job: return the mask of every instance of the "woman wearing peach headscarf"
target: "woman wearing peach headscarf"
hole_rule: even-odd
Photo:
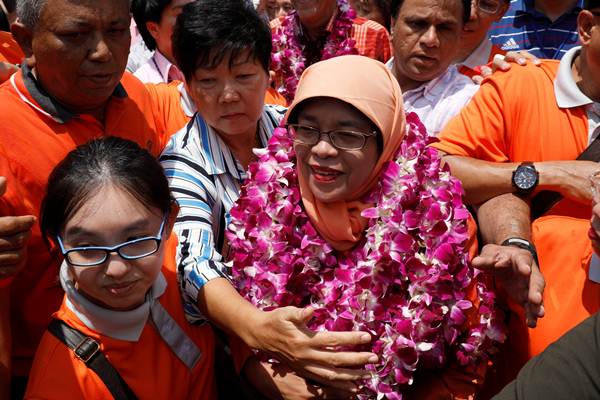
[[[364,399],[382,395],[395,400],[399,393],[418,398],[467,398],[474,394],[486,359],[481,358],[502,335],[498,329],[491,294],[468,265],[466,220],[468,214],[462,204],[460,185],[441,165],[436,152],[426,146],[430,140],[415,114],[405,116],[400,88],[388,69],[379,62],[361,56],[343,56],[314,64],[305,71],[287,116],[287,129],[276,130],[268,148],[250,168],[250,178],[231,214],[232,220],[230,239],[234,279],[241,293],[260,308],[287,306],[311,306],[317,310],[309,328],[316,330],[362,330],[371,333],[373,339],[370,350],[379,356],[366,369],[364,379],[357,382]]]

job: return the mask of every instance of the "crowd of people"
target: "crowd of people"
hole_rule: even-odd
[[[0,0],[0,400],[7,399],[500,399],[600,399],[600,186],[596,175],[600,167],[600,0],[173,0]]]

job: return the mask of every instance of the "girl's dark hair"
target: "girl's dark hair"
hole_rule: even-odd
[[[243,0],[202,0],[189,3],[183,8],[182,13],[178,16],[172,39],[174,57],[177,65],[185,76],[186,80],[190,81],[193,74],[199,68],[214,68],[228,57],[230,67],[244,52],[249,52],[249,59],[258,59],[267,74],[269,73],[272,46],[270,29],[266,21],[262,19],[250,2]]]
[[[133,196],[148,208],[158,208],[163,213],[168,213],[173,203],[167,180],[160,164],[151,154],[132,141],[115,137],[106,137],[93,140],[72,150],[54,169],[49,177],[45,196],[42,203],[40,222],[42,234],[47,243],[58,235],[64,225],[81,207],[90,196],[98,192],[104,185],[115,184]]]

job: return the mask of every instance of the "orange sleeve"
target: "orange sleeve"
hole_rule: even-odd
[[[160,133],[161,149],[160,154],[168,142],[171,136],[182,128],[189,122],[190,118],[185,113],[182,107],[181,98],[181,94],[179,90],[180,81],[174,81],[168,84],[163,83],[159,84],[146,84],[146,88],[150,95],[153,115],[156,122],[157,126],[162,128]]]
[[[459,115],[452,119],[441,133],[438,142],[431,145],[448,154],[468,157],[497,162],[506,162],[508,151],[507,135],[505,122],[510,115],[510,102],[505,101],[502,89],[502,81],[498,81],[495,76],[485,80],[469,104],[463,109]],[[500,76],[505,75],[500,72]]]
[[[13,38],[11,32],[4,32],[0,31],[0,61],[7,62],[13,64],[20,64],[25,56],[23,52],[18,44]]]
[[[274,87],[270,86],[266,92],[265,95],[264,103],[267,104],[282,105],[280,106],[286,107],[288,106],[287,102],[285,99]]]

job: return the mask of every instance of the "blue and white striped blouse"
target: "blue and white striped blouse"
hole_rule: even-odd
[[[224,244],[226,228],[229,222],[229,212],[233,204],[239,197],[240,186],[246,178],[246,173],[229,148],[198,113],[189,124],[172,137],[160,158],[172,192],[180,207],[174,230],[179,239],[177,259],[179,278],[186,316],[190,322],[201,322],[206,320],[197,306],[198,293],[201,287],[210,280],[219,277],[229,278],[221,252]],[[265,146],[287,109],[279,106],[266,105],[259,121],[258,134],[261,145]]]

